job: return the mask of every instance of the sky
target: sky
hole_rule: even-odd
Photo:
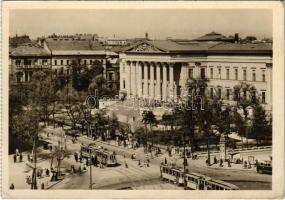
[[[258,38],[267,37],[272,37],[272,10],[251,9],[235,10],[236,9],[220,10],[205,10],[207,9],[200,10],[196,9],[172,10],[97,10],[93,9],[87,10],[56,10],[38,9],[36,10],[11,10],[10,15],[9,32],[10,36],[21,35],[25,34],[34,39],[40,36],[47,36],[53,33],[59,34],[92,33],[96,33],[102,37],[132,38],[137,37],[144,37],[147,31],[150,39],[164,39],[168,37],[186,39],[192,39],[213,31],[220,33],[227,36],[237,33],[243,37],[250,35],[254,35]]]

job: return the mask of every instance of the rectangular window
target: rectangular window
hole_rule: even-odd
[[[245,68],[243,71],[243,80],[246,81],[247,79],[247,72]]]
[[[125,64],[123,64],[123,73],[125,73]]]
[[[213,79],[213,68],[210,68],[210,78]]]
[[[235,80],[238,80],[238,69],[235,69]]]
[[[87,60],[84,60],[84,65],[87,65]]]
[[[67,59],[66,64],[69,65],[69,60],[68,61]]]
[[[16,61],[16,65],[21,65],[21,60],[17,59]]]
[[[193,69],[188,69],[188,78],[191,79],[193,78]]]
[[[222,96],[222,92],[221,88],[218,88],[218,97],[220,100]]]
[[[31,65],[32,61],[30,60],[24,60],[24,65]]]
[[[265,72],[263,69],[262,77],[262,81],[265,82],[266,81],[266,77]]]
[[[125,80],[123,80],[123,87],[125,90],[126,87]]]
[[[54,65],[57,65],[57,60],[54,60]]]
[[[262,92],[262,103],[265,104],[266,102],[266,93],[264,92]]]
[[[230,100],[230,89],[227,89],[226,92],[226,96],[227,100]]]
[[[206,77],[205,72],[205,68],[201,68],[201,79],[205,79]]]
[[[47,65],[48,61],[45,59],[43,60],[42,61],[42,65]]]
[[[221,68],[218,68],[218,73],[220,80],[221,78]]]
[[[90,64],[91,66],[93,61],[91,60],[90,60],[89,64],[90,62]]]
[[[69,75],[69,69],[66,70],[67,75]]]
[[[63,60],[61,60],[61,65],[63,65]]]
[[[141,71],[142,79],[144,79],[144,69],[145,71],[144,67],[141,67]]]
[[[230,69],[226,69],[226,77],[228,81],[230,78]]]
[[[213,100],[214,96],[214,91],[213,90],[215,89],[211,88],[210,89],[210,98],[212,98]]]
[[[252,73],[252,81],[256,81],[256,74],[254,70]]]

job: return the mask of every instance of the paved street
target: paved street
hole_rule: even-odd
[[[109,142],[95,141],[96,144],[108,149],[111,152],[115,151],[120,165],[115,167],[109,167],[101,168],[92,166],[93,189],[179,189],[184,189],[175,185],[160,181],[160,174],[159,165],[166,157],[168,162],[173,161],[179,166],[182,166],[182,160],[178,158],[177,159],[169,158],[166,152],[162,151],[162,154],[152,159],[149,167],[145,166],[138,166],[138,159],[143,164],[146,158],[142,148],[134,149],[125,148],[121,146],[117,146],[114,142]],[[188,162],[190,171],[201,173],[213,178],[230,182],[236,185],[241,189],[271,189],[272,175],[258,174],[255,170],[255,168],[248,169],[244,169],[239,165],[232,164],[231,168],[225,166],[222,168],[217,165],[207,166],[205,164],[205,158],[202,157],[196,160],[188,159]],[[88,189],[90,182],[90,169],[88,166],[86,171],[81,174],[72,174],[68,176],[62,181],[51,187],[54,189]],[[11,171],[16,172],[11,174],[10,179],[11,183],[20,177],[24,180],[18,183],[17,188],[30,188],[25,182],[25,177],[31,174],[31,169],[24,162],[13,164],[12,156],[10,156],[10,162],[12,167]],[[52,127],[47,127],[40,136],[53,145],[57,145],[62,129],[60,128],[53,129]],[[79,152],[82,143],[87,144],[95,142],[91,139],[83,136],[78,138],[77,143],[72,143],[71,138],[67,137],[66,145],[69,152]],[[76,163],[72,154],[62,162],[63,168],[70,168],[71,165],[75,165],[75,167],[83,166],[83,163]],[[245,153],[244,157],[249,155],[257,157],[266,154],[271,155],[270,151],[266,152],[259,152]],[[48,168],[50,164],[50,159],[42,161],[37,165],[43,168]],[[39,181],[39,185],[44,180],[47,187],[49,185],[48,178],[45,178]],[[130,157],[134,152],[136,155],[136,159],[131,161]],[[128,168],[124,167],[127,162]],[[47,132],[49,132],[49,137],[47,137]]]

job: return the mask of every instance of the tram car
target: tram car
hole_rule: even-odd
[[[225,181],[212,179],[207,183],[207,186],[208,190],[239,190],[239,188],[237,186],[227,182],[223,182]]]
[[[205,176],[205,175],[193,172],[186,173],[184,174],[182,169],[173,167],[166,165],[161,165],[160,168],[161,176],[162,180],[166,180],[180,186],[184,186],[185,189],[194,190],[238,190],[240,189],[236,186],[227,182],[222,181],[220,180],[212,179],[211,177]]]
[[[94,156],[97,156],[98,161],[102,163],[104,165],[109,166],[113,166],[117,165],[116,155],[107,151],[106,151],[103,149],[95,149],[94,152]]]
[[[160,168],[161,176],[162,180],[166,180],[175,184],[180,185],[184,185],[184,174],[182,169],[177,168],[165,165],[161,165]]]
[[[207,188],[207,184],[206,184],[211,178],[201,174],[192,172],[190,173],[185,174],[185,185],[186,189],[195,190],[206,190]]]
[[[114,166],[118,164],[117,162],[116,155],[105,150],[101,148],[96,147],[95,144],[91,144],[89,145],[83,145],[81,146],[81,150],[80,152],[82,157],[87,159],[88,158],[93,157],[91,156],[97,157],[98,162],[102,163],[103,165],[110,166]]]

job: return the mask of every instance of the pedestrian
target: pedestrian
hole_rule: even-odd
[[[228,167],[231,167],[231,164],[230,159],[227,159],[228,165]]]
[[[20,158],[20,162],[22,162],[23,156],[21,151],[19,158]]]
[[[139,159],[138,164],[138,166],[141,166],[141,163]]]
[[[80,154],[79,158],[81,164],[82,162],[82,156]]]
[[[19,154],[19,150],[17,148],[16,150],[16,156],[20,155]]]
[[[46,169],[46,176],[49,177],[49,171],[50,170]]]
[[[126,161],[125,162],[125,168],[128,168],[128,165]]]
[[[165,156],[164,164],[167,165],[167,158]]]
[[[14,190],[14,185],[13,182],[10,186],[10,190]]]
[[[41,189],[44,189],[45,185],[44,187],[44,183],[41,184]]]
[[[217,159],[215,155],[214,158],[214,164],[217,164]]]
[[[220,165],[218,166],[223,167],[223,161],[224,160],[220,159]]]
[[[80,167],[79,165],[78,171],[81,175],[82,172],[81,165]]]
[[[248,162],[244,161],[244,168],[247,168],[247,163]]]
[[[47,132],[47,137],[49,137],[49,132]]]
[[[78,155],[76,151],[74,154],[74,158],[77,163],[78,161]]]
[[[14,163],[18,162],[17,161],[17,157],[15,153],[13,157],[14,159]]]

